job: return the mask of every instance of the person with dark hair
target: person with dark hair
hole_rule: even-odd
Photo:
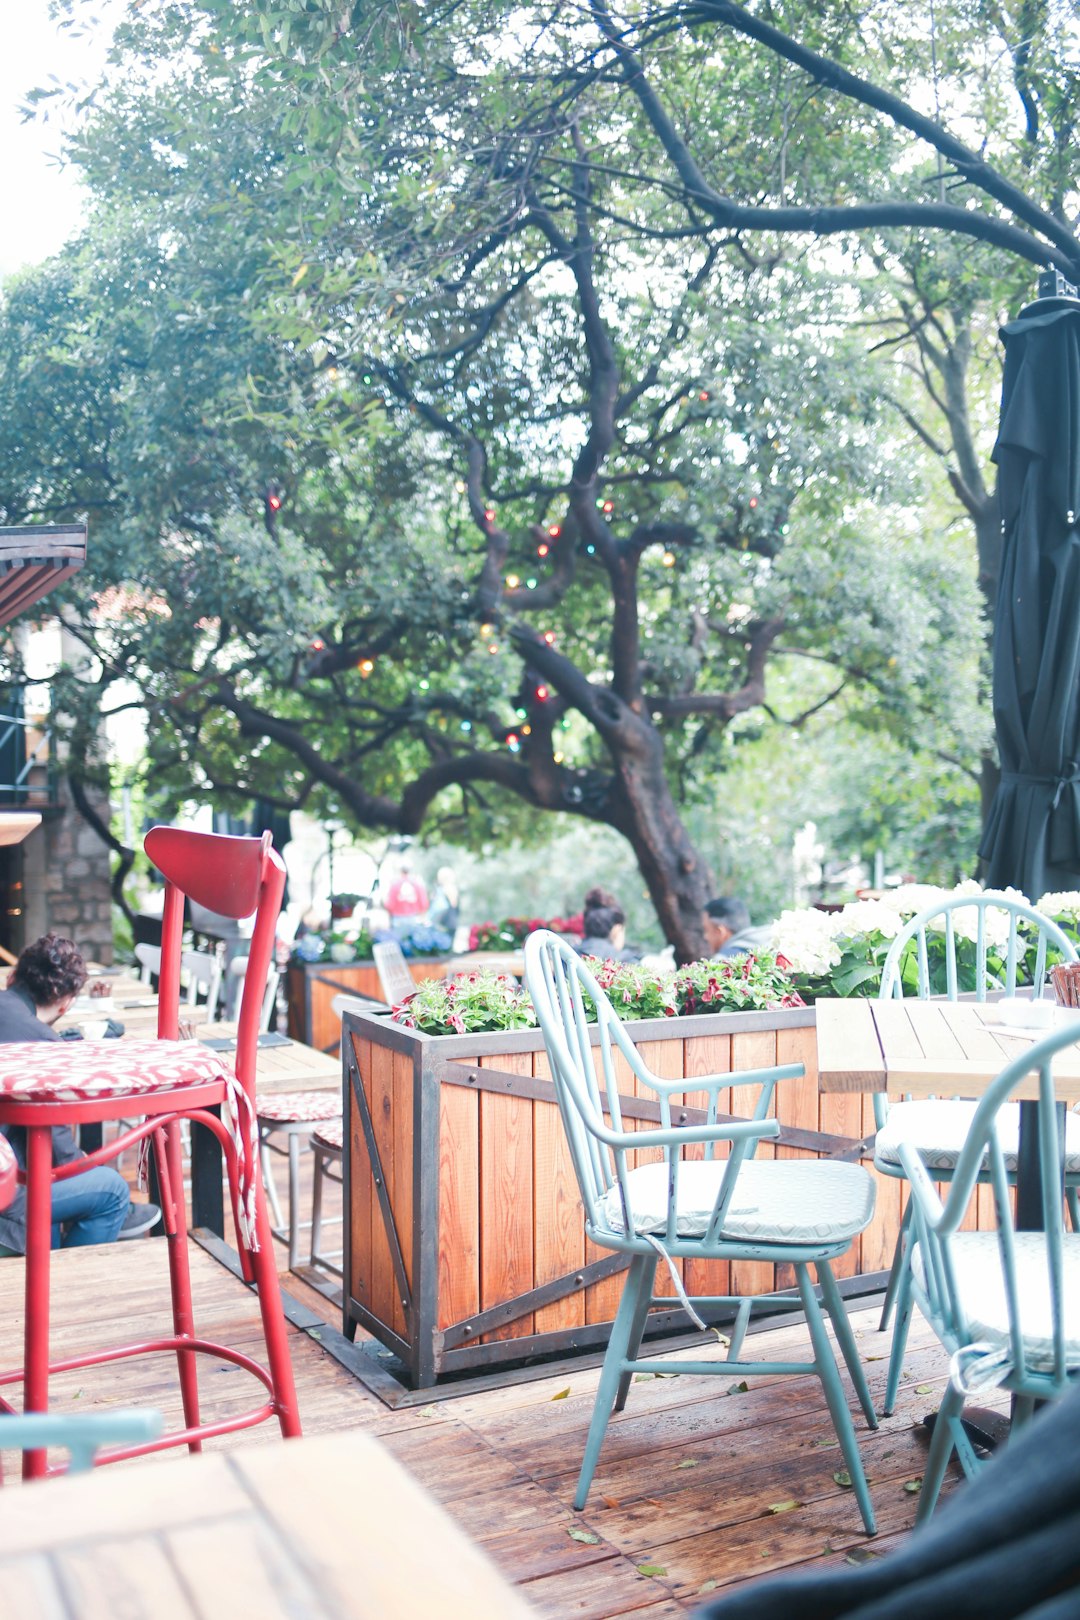
[[[710,958],[741,955],[762,948],[767,944],[769,928],[751,927],[749,910],[743,901],[735,897],[719,897],[707,901],[702,914],[702,925]]]
[[[595,887],[586,894],[583,909],[584,937],[577,947],[579,954],[609,960],[630,962],[639,960],[640,952],[625,943],[625,914],[614,895]]]
[[[85,962],[73,942],[50,932],[25,948],[8,976],[6,989],[0,991],[0,1043],[61,1039],[54,1026],[69,1009],[88,978]],[[156,1224],[161,1212],[152,1204],[131,1205],[129,1187],[114,1168],[99,1165],[52,1186],[52,1247],[98,1244],[140,1234]],[[26,1252],[26,1192],[21,1186],[13,1203],[0,1213],[0,1244],[17,1254]],[[57,1126],[52,1131],[53,1165],[65,1165],[83,1157],[69,1126]],[[26,1164],[26,1135],[24,1127],[0,1127],[8,1137],[20,1168]]]

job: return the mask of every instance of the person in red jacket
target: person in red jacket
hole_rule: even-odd
[[[383,902],[395,933],[406,933],[412,921],[427,914],[429,906],[429,897],[423,881],[414,871],[410,862],[403,860],[396,877],[390,885]]]

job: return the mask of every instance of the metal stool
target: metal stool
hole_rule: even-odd
[[[314,1175],[311,1232],[311,1265],[320,1267],[338,1278],[343,1278],[343,1268],[319,1249],[322,1226],[322,1206],[324,1179],[339,1185],[343,1184],[343,1120],[339,1117],[336,1121],[320,1127],[310,1138],[314,1157]]]
[[[316,1092],[297,1092],[256,1097],[261,1169],[271,1213],[271,1229],[276,1238],[288,1244],[288,1269],[295,1269],[298,1258],[299,1235],[301,1230],[299,1193],[300,1155],[314,1127],[325,1121],[341,1120],[341,1097],[337,1091]],[[288,1221],[284,1219],[272,1172],[271,1153],[288,1159]],[[285,1146],[273,1140],[285,1136]]]

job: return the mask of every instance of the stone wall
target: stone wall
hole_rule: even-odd
[[[51,929],[73,939],[88,958],[109,966],[113,959],[112,908],[110,889],[110,850],[72,804],[66,781],[62,777],[59,784],[60,813],[46,819],[24,844],[24,944]],[[91,792],[91,801],[107,823],[110,811],[105,796]]]

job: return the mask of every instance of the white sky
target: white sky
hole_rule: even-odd
[[[62,128],[55,114],[45,123],[40,116],[23,124],[18,109],[29,89],[49,84],[51,74],[63,83],[92,81],[103,63],[109,37],[104,23],[96,36],[84,34],[72,39],[70,30],[59,31],[49,17],[49,0],[5,0],[4,33],[0,62],[0,249],[0,276],[48,257],[78,228],[81,216],[80,189],[71,172],[62,170],[55,161],[62,144]],[[116,15],[116,0],[103,0],[91,13]]]

